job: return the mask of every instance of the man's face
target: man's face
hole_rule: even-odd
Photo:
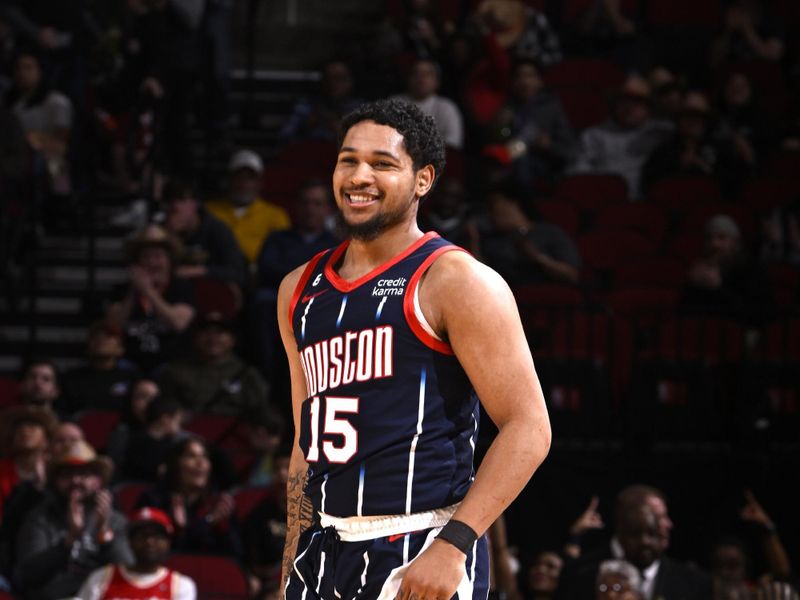
[[[513,94],[518,98],[523,100],[531,98],[536,95],[543,85],[539,72],[533,65],[527,64],[522,64],[515,70],[512,85]]]
[[[409,79],[409,91],[412,97],[416,99],[424,99],[436,93],[439,85],[439,80],[435,66],[433,63],[425,61],[419,61],[412,68]]]
[[[732,257],[738,251],[739,241],[737,237],[720,232],[715,232],[707,235],[707,245],[710,254],[718,259],[726,259]]]
[[[36,88],[39,84],[41,80],[41,70],[38,60],[32,56],[25,55],[18,57],[15,67],[14,77],[16,85],[24,92],[29,92]]]
[[[617,526],[617,537],[623,549],[626,560],[640,569],[645,569],[658,559],[663,551],[662,542],[662,537],[660,533],[658,520],[651,509],[644,507],[625,516],[624,521]]]
[[[226,357],[232,352],[235,341],[232,334],[226,328],[216,325],[208,325],[195,334],[195,349],[204,360],[213,361]]]
[[[98,331],[89,338],[87,345],[87,355],[91,358],[119,358],[124,354],[124,350],[121,338],[117,336],[109,334],[103,331]]]
[[[83,432],[80,427],[73,423],[65,422],[60,424],[53,439],[53,455],[57,457],[62,455],[74,445],[78,442],[84,440]]]
[[[342,221],[351,237],[363,240],[372,240],[388,229],[416,219],[417,199],[429,191],[433,178],[433,169],[429,165],[415,172],[412,160],[404,147],[403,136],[392,127],[377,124],[371,121],[363,121],[350,128],[344,139],[333,175],[333,190]]]
[[[139,421],[144,422],[146,410],[151,401],[157,397],[160,391],[157,383],[151,380],[142,380],[137,383],[131,393],[131,412]]]
[[[646,101],[640,98],[629,96],[625,96],[618,102],[615,112],[616,119],[621,126],[632,129],[640,126],[646,122],[650,115],[649,107]]]
[[[326,219],[330,213],[330,207],[328,191],[325,187],[320,185],[307,188],[299,195],[294,212],[294,219],[297,227],[301,232],[316,233],[321,232],[324,228]]]
[[[198,202],[192,195],[187,197],[172,199],[167,206],[165,226],[168,230],[176,234],[180,234],[190,232],[196,225],[199,217],[198,212]]]
[[[140,251],[137,262],[153,279],[154,283],[165,283],[169,280],[171,268],[171,261],[168,252],[163,248],[159,246],[146,246]]]
[[[152,566],[157,566],[162,564],[168,556],[170,551],[170,539],[168,535],[160,525],[153,523],[148,523],[135,526],[134,530],[129,532],[129,543],[137,563],[141,565]]]
[[[673,527],[673,523],[670,519],[665,501],[661,498],[657,496],[648,496],[646,503],[655,516],[658,523],[659,532],[664,550],[669,546],[671,531]]]
[[[712,558],[711,565],[713,575],[726,583],[740,583],[744,581],[746,577],[746,561],[741,549],[737,546],[732,544],[730,545],[720,545],[715,548]]]
[[[246,206],[252,203],[258,198],[261,187],[261,183],[260,174],[249,168],[240,168],[232,173],[230,182],[231,188],[231,199],[233,203],[239,206]]]
[[[46,449],[48,444],[46,431],[40,424],[32,421],[25,421],[18,424],[13,433],[11,442],[12,448],[12,454],[27,454],[33,452],[42,452]]]
[[[60,469],[55,478],[54,484],[57,493],[66,499],[74,497],[79,500],[86,500],[94,496],[102,487],[102,481],[100,477],[94,470],[87,466],[67,466]]]
[[[324,85],[330,97],[335,98],[340,98],[348,96],[352,92],[353,80],[349,67],[345,64],[340,62],[335,62],[326,66],[323,76]]]
[[[34,364],[27,371],[21,383],[21,393],[26,403],[41,406],[50,406],[57,398],[60,392],[57,382],[56,375],[52,366],[48,364]]]

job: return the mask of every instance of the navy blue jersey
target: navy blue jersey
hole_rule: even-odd
[[[308,388],[301,412],[300,446],[310,467],[306,490],[316,509],[338,517],[403,514],[446,507],[463,499],[473,478],[473,457],[478,425],[478,402],[467,376],[448,345],[434,336],[417,307],[416,290],[420,277],[441,253],[459,248],[430,232],[392,260],[351,283],[339,277],[334,268],[347,250],[347,243],[316,256],[306,268],[293,295],[289,314]]]

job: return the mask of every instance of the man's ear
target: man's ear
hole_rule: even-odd
[[[415,191],[418,198],[425,196],[432,188],[435,178],[435,168],[429,164],[417,171],[416,178],[416,187]]]

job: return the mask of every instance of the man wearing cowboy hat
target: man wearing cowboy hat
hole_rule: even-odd
[[[164,562],[169,555],[174,527],[168,515],[159,509],[148,507],[143,507],[135,512],[130,518],[128,525],[128,537],[136,561],[130,566],[119,564],[108,565],[92,572],[81,588],[77,596],[80,600],[121,600],[133,598],[148,598],[168,600],[194,600],[196,596],[196,585],[192,579],[164,566]]]
[[[107,458],[98,456],[88,443],[81,441],[68,448],[63,455],[54,458],[48,475],[49,493],[41,503],[30,511],[22,524],[17,540],[14,582],[26,600],[62,598],[74,595],[87,575],[98,567],[112,562],[130,564],[133,558],[125,533],[125,518],[112,509],[112,494],[106,487],[112,473],[112,463]]]
[[[105,318],[125,331],[126,355],[144,372],[149,372],[178,354],[182,339],[180,334],[188,327],[194,315],[194,295],[192,287],[188,281],[175,277],[174,270],[179,243],[159,225],[149,225],[129,243],[129,284],[120,292],[118,300],[109,307]]]

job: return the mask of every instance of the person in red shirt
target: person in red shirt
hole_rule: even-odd
[[[197,594],[195,582],[190,578],[164,566],[164,562],[170,551],[171,539],[174,529],[170,518],[162,511],[155,508],[145,507],[136,511],[131,517],[128,524],[128,539],[136,561],[132,566],[117,564],[108,565],[92,572],[81,588],[77,596],[81,600],[195,600]]]

